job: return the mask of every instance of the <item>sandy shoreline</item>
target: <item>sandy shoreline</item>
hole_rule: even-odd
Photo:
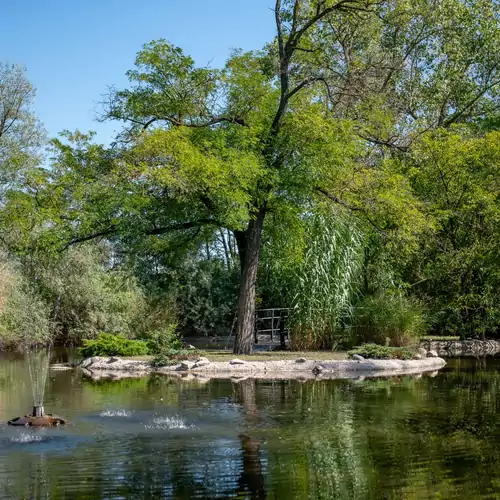
[[[418,360],[367,360],[358,361],[352,360],[309,360],[302,358],[295,360],[243,361],[236,359],[226,362],[211,362],[206,358],[199,358],[198,362],[194,361],[163,367],[153,367],[148,362],[124,359],[116,357],[93,357],[85,360],[79,365],[86,375],[96,378],[122,378],[143,376],[152,373],[159,373],[199,379],[224,378],[295,379],[349,379],[363,377],[377,377],[434,372],[444,367],[447,363],[440,357],[431,357]]]

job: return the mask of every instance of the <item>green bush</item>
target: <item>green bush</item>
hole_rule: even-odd
[[[4,252],[0,252],[0,350],[22,347],[32,347],[38,345],[44,345],[50,343],[50,310],[47,305],[37,293],[26,278],[22,274],[19,263],[7,256]]]
[[[132,356],[145,355],[149,354],[149,349],[147,343],[141,340],[132,340],[128,339],[123,336],[107,333],[100,333],[96,339],[87,339],[83,340],[83,347],[79,348],[79,353],[85,357],[100,356]]]
[[[155,355],[172,350],[178,350],[182,349],[182,341],[176,331],[176,324],[172,324],[153,332],[147,337],[146,342],[149,350],[151,354]]]
[[[415,358],[416,353],[407,347],[392,347],[375,344],[364,344],[359,346],[348,352],[348,355],[351,357],[355,354],[359,355],[367,359],[401,359],[406,360]]]
[[[399,291],[387,291],[382,293],[366,297],[355,309],[353,320],[353,330],[355,343],[373,343],[383,345],[402,346],[415,344],[426,331],[426,319],[422,306],[415,300],[407,297]]]
[[[183,344],[181,339],[176,332],[177,325],[171,324],[164,328],[156,331],[151,334],[147,340],[147,345],[150,352],[154,357],[151,363],[154,366],[165,366],[175,364],[179,361],[186,359],[197,354],[191,350],[183,349]]]

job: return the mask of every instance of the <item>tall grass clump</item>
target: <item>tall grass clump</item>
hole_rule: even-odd
[[[426,328],[426,316],[422,305],[417,301],[404,295],[401,290],[391,290],[364,297],[354,310],[352,321],[353,335],[356,343],[372,343],[390,346],[405,346],[415,344],[421,336],[425,334]]]
[[[312,217],[306,232],[307,244],[303,260],[295,275],[292,300],[291,329],[291,343],[293,349],[308,349],[331,348],[341,339],[342,322],[352,314],[352,305],[356,292],[363,258],[362,234],[352,219],[341,213],[330,213]]]

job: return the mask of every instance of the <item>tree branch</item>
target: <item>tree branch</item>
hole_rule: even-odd
[[[191,221],[162,227],[157,227],[139,232],[145,235],[159,235],[175,231],[191,229],[200,227],[204,225],[212,225],[219,226],[218,222],[215,219],[207,218],[195,221]],[[118,233],[118,226],[114,225],[104,230],[87,235],[74,238],[67,243],[62,249],[63,251],[75,244],[84,242]]]
[[[320,187],[316,187],[315,190],[323,195],[330,200],[338,204],[351,211],[359,212],[363,214],[363,215],[374,228],[381,233],[385,233],[385,231],[381,228],[374,222],[371,219],[363,208],[353,206],[342,200],[335,195],[329,192],[325,189]]]

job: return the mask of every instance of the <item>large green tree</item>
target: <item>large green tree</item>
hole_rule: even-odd
[[[424,136],[415,146],[411,158],[404,164],[416,194],[424,203],[427,216],[434,221],[435,230],[432,238],[423,238],[406,276],[415,284],[415,292],[427,298],[433,312],[434,328],[439,332],[449,334],[460,334],[462,338],[498,337],[500,330],[500,295],[498,291],[500,284],[499,264],[500,260],[500,133],[494,132],[478,137],[468,131],[455,130],[451,132],[440,131]]]
[[[498,106],[498,3],[492,0],[474,2],[419,0],[277,0],[275,7],[276,38],[260,52],[234,52],[223,69],[200,68],[178,48],[163,40],[148,43],[137,56],[135,69],[128,72],[130,87],[109,92],[103,119],[119,120],[125,125],[111,150],[96,145],[80,134],[69,135],[70,143],[55,141],[55,159],[43,195],[50,206],[49,219],[58,232],[47,232],[66,245],[101,237],[155,254],[208,241],[221,227],[235,235],[241,269],[235,353],[249,352],[252,348],[256,285],[263,231],[270,227],[305,235],[302,219],[324,200],[368,217],[366,222],[385,238],[403,225],[399,240],[414,243],[414,234],[423,228],[420,205],[411,194],[407,177],[393,166],[410,151],[415,140],[427,130],[482,119]]]
[[[331,118],[321,99],[323,91],[312,85],[318,81],[301,57],[314,41],[311,35],[319,25],[337,12],[347,16],[370,11],[375,3],[363,1],[277,2],[275,12],[277,31],[276,47],[260,53],[234,53],[222,71],[195,67],[193,60],[179,49],[164,41],[152,42],[138,54],[135,70],[128,72],[133,87],[110,93],[107,117],[124,121],[129,125],[120,140],[132,142],[112,162],[111,170],[106,171],[106,183],[101,175],[98,182],[88,185],[80,199],[85,201],[86,222],[72,219],[71,229],[80,233],[72,241],[120,233],[140,239],[179,230],[199,232],[206,227],[224,227],[234,231],[240,256],[241,272],[235,352],[240,353],[252,351],[255,292],[262,232],[266,215],[274,211],[297,215],[306,201],[328,189],[350,165],[353,157],[361,152],[350,125]],[[89,173],[88,148],[84,168],[76,151],[60,147],[65,169]],[[105,163],[101,154],[98,166],[89,175],[102,174]],[[94,189],[98,194],[97,206],[91,207],[88,201],[97,199],[90,193]],[[88,234],[89,220],[96,222],[99,227]],[[72,208],[83,209],[73,198]]]
[[[0,62],[0,195],[2,199],[5,192],[16,182],[24,182],[28,170],[38,163],[40,147],[43,141],[44,134],[40,124],[31,108],[35,94],[35,89],[27,79],[24,71],[21,67]]]

